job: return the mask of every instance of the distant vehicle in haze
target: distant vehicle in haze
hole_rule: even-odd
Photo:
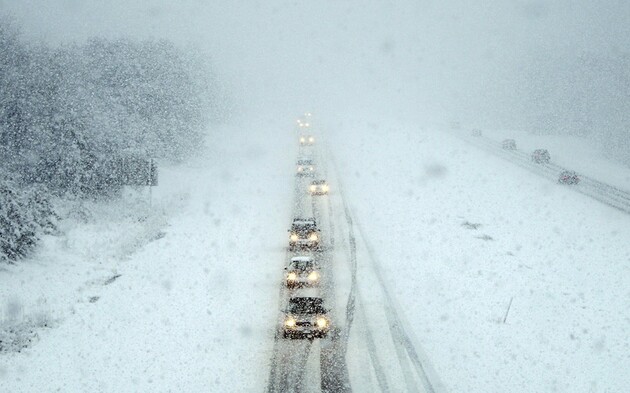
[[[286,272],[285,277],[285,283],[287,287],[292,288],[308,286],[310,287],[319,285],[321,275],[319,265],[311,257],[305,256],[292,257],[290,264],[285,269]]]
[[[471,135],[477,137],[483,136],[482,135],[482,130],[478,129],[474,129],[471,131]]]
[[[532,160],[536,163],[549,163],[550,161],[550,154],[547,149],[537,149],[535,150],[534,150],[531,156]]]
[[[291,250],[300,249],[318,249],[320,242],[320,231],[317,226],[316,222],[314,218],[294,218],[291,226],[289,238],[289,247]]]
[[[502,148],[508,150],[516,150],[516,143],[514,139],[504,139],[502,143]]]
[[[326,181],[326,180],[321,179],[319,180],[315,180],[310,184],[309,188],[309,192],[313,195],[324,195],[328,194],[329,190],[329,186]]]
[[[285,313],[283,324],[283,338],[302,339],[306,338],[310,339],[326,337],[330,329],[330,321],[328,317],[328,310],[324,308],[323,298],[318,297],[294,297],[289,299],[289,303]]]
[[[301,116],[297,119],[297,124],[299,129],[303,129],[310,128],[312,125],[312,113],[308,112]]]
[[[301,135],[299,139],[300,145],[303,146],[310,146],[314,145],[315,141],[315,139],[313,135]]]
[[[573,171],[565,170],[560,173],[558,181],[561,184],[577,184],[581,181],[577,173]]]
[[[299,159],[296,164],[296,175],[298,176],[302,176],[313,177],[315,173],[315,167],[312,159]]]

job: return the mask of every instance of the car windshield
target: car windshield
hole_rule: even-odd
[[[320,298],[301,298],[295,299],[296,298],[290,300],[289,306],[287,310],[288,313],[297,314],[325,314],[326,312],[323,306],[323,300]]]
[[[312,160],[299,160],[297,163],[297,165],[312,165]]]
[[[291,268],[297,270],[309,270],[313,269],[314,265],[313,261],[309,260],[293,260],[291,264]]]

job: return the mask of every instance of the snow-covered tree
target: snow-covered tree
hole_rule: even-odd
[[[3,253],[0,258],[11,259],[24,255],[35,242],[39,233],[50,225],[44,216],[52,212],[46,195],[76,198],[94,198],[116,195],[122,185],[118,162],[125,157],[155,158],[177,162],[185,159],[198,149],[200,140],[214,108],[219,107],[211,75],[200,72],[201,59],[191,51],[183,51],[170,42],[162,40],[93,39],[82,45],[72,44],[54,48],[26,43],[20,39],[19,30],[11,20],[0,16],[0,168],[0,232]]]

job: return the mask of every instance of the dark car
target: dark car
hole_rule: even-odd
[[[559,176],[558,182],[562,184],[578,184],[580,180],[580,179],[577,173],[573,171],[569,171],[567,170],[562,172],[561,172]]]
[[[292,258],[289,266],[285,268],[286,272],[285,279],[286,286],[290,288],[303,287],[313,287],[319,285],[321,275],[319,265],[311,257],[305,256],[298,256]]]
[[[502,148],[508,150],[516,150],[516,143],[514,139],[504,139],[502,143]]]
[[[320,237],[316,222],[314,218],[295,218],[291,226],[289,240],[289,249],[294,250],[300,248],[316,249],[319,247]]]
[[[533,162],[538,163],[549,163],[550,161],[550,153],[545,149],[537,149],[535,150],[534,150],[531,157]]]
[[[324,309],[323,299],[318,297],[294,297],[289,299],[289,303],[285,313],[283,324],[283,337],[300,339],[307,338],[311,339],[327,337],[326,336],[330,330],[330,321],[327,315],[328,310]]]
[[[477,137],[483,136],[482,135],[482,130],[480,129],[474,129],[471,131],[471,135]]]

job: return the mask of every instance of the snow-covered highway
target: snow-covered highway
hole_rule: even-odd
[[[409,125],[380,125],[386,133],[370,132],[370,124],[328,124],[322,137],[329,148],[320,150],[321,172],[331,186],[330,195],[311,197],[299,186],[307,203],[297,205],[319,217],[326,246],[321,253],[324,283],[338,335],[312,341],[276,339],[287,291],[281,284],[287,260],[287,227],[295,214],[295,133],[272,120],[251,134],[251,124],[225,127],[202,157],[185,167],[164,170],[152,204],[169,220],[160,238],[134,249],[111,234],[132,228],[99,226],[100,239],[80,234],[81,227],[61,239],[50,238],[36,263],[1,271],[1,294],[19,299],[27,316],[44,296],[58,294],[48,308],[56,321],[53,327],[38,330],[39,340],[23,351],[0,356],[0,391],[21,392],[48,391],[278,391],[280,387],[304,391],[329,391],[348,386],[354,391],[470,391],[624,391],[627,381],[628,357],[627,289],[630,284],[630,225],[627,215],[487,153],[439,130],[421,130]],[[121,276],[107,285],[98,284],[105,262]],[[62,254],[72,266],[73,275],[59,261]]]
[[[563,167],[552,161],[545,163],[536,163],[532,161],[531,155],[519,149],[511,150],[502,149],[501,143],[488,138],[484,136],[459,135],[469,143],[505,159],[514,164],[545,177],[553,181],[557,181],[560,173],[571,169]],[[579,174],[580,181],[578,184],[572,185],[572,189],[619,210],[630,215],[630,192],[623,190],[618,187],[608,184],[585,175]]]

